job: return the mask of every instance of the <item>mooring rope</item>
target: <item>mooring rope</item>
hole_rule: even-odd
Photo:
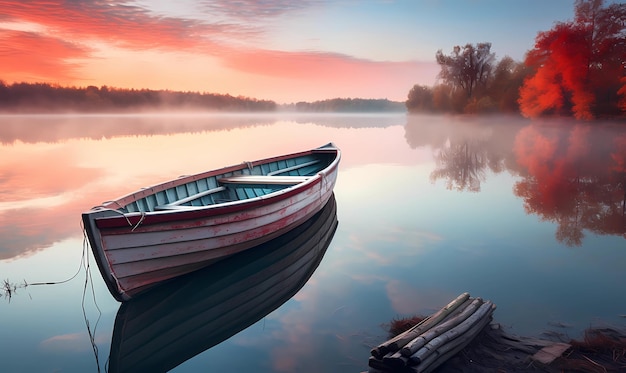
[[[66,283],[76,278],[81,271],[85,264],[85,258],[87,257],[86,252],[85,243],[83,243],[83,250],[78,268],[76,272],[70,277],[66,279],[58,281],[36,282],[30,283],[24,280],[23,284],[19,286],[19,288],[25,288],[29,286],[52,285],[56,285]],[[17,289],[18,287],[17,285],[11,285],[6,279],[4,286],[6,293],[8,290],[8,297],[10,301],[13,291]]]
[[[54,285],[66,283],[72,280],[77,277],[81,270],[85,265],[86,260],[88,263],[88,258],[85,241],[86,237],[84,229],[83,230],[84,235],[83,244],[83,249],[79,266],[75,274],[70,277],[64,280],[59,281],[47,282],[42,282],[28,283],[24,282],[27,286],[50,285]]]
[[[77,272],[67,279],[59,281],[27,283],[25,280],[25,286],[52,285],[56,285],[66,283],[76,278],[83,268],[85,272],[85,279],[81,303],[82,310],[85,323],[96,362],[97,366],[97,371],[100,372],[100,367],[98,349],[95,339],[95,335],[97,327],[102,315],[102,312],[97,302],[91,272],[88,249],[89,245],[86,232],[81,221],[81,226],[83,233],[83,245],[80,263]],[[88,287],[90,287],[95,308],[98,310],[98,316],[92,332],[90,323],[86,311],[85,304]]]
[[[128,224],[132,227],[131,231],[133,231],[144,221],[146,214],[144,211],[139,211],[141,215],[141,216],[138,222],[134,225],[132,223],[128,217],[123,211],[116,209],[111,208],[104,205],[106,203],[115,203],[119,208],[123,208],[125,206],[120,205],[119,202],[115,201],[106,201],[102,204],[100,205],[92,207],[94,208],[98,208],[98,207],[110,210],[111,211],[115,212],[123,216],[126,220]]]
[[[85,264],[85,282],[83,287],[82,302],[82,310],[85,323],[96,362],[97,366],[97,371],[100,372],[100,366],[98,348],[95,339],[96,330],[102,315],[102,312],[97,302],[93,282],[93,278],[91,273],[87,247],[88,247],[88,241],[85,230],[83,229],[84,236],[83,241],[83,257],[87,259],[82,260]],[[93,301],[94,305],[98,312],[98,316],[92,332],[85,308],[85,302],[88,286],[90,286]]]

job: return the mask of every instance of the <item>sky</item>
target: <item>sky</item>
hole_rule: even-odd
[[[520,62],[533,44],[538,32],[550,30],[554,23],[573,19],[574,0],[230,0],[0,0],[0,79],[8,84],[16,82],[39,82],[80,87],[88,86],[183,91],[225,94],[289,103],[337,98],[369,98],[405,101],[409,90],[416,84],[433,86],[440,70],[434,58],[438,49],[449,55],[454,46],[490,42],[498,60],[507,55]]]

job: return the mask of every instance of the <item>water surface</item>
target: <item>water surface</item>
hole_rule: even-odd
[[[339,225],[317,269],[297,294],[253,325],[182,363],[173,371],[345,372],[366,370],[370,347],[386,339],[384,324],[397,317],[431,313],[465,291],[496,303],[495,319],[517,334],[536,335],[552,330],[576,338],[590,325],[625,326],[626,300],[619,290],[626,281],[626,220],[624,213],[626,174],[626,128],[612,123],[583,124],[565,121],[532,122],[500,117],[485,118],[415,117],[399,114],[359,115],[247,114],[142,115],[36,116],[2,116],[0,127],[0,277],[19,287],[11,297],[2,300],[0,328],[10,341],[0,352],[1,370],[82,372],[106,370],[119,305],[108,292],[92,259],[88,257],[89,273],[80,265],[86,249],[80,224],[80,212],[134,190],[181,175],[310,148],[332,141],[341,148],[343,156],[335,192]],[[56,282],[72,279],[61,284],[20,287],[23,283]],[[88,329],[95,338],[91,344]]]

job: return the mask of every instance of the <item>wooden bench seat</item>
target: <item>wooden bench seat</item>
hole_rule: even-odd
[[[254,175],[241,175],[239,176],[234,176],[218,179],[218,183],[229,184],[254,184],[277,185],[294,185],[305,181],[311,177],[309,176],[276,176]]]

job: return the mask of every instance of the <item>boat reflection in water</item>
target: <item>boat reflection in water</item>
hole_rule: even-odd
[[[224,260],[214,265],[176,279],[150,290],[138,297],[122,304],[116,316],[109,359],[109,372],[167,371],[230,337],[258,321],[287,301],[301,289],[319,265],[331,241],[337,226],[336,203],[333,195],[323,209],[301,225],[269,242]]]

